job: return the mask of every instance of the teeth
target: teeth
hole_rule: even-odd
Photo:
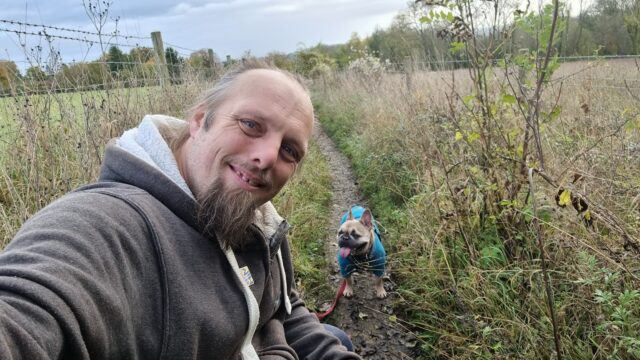
[[[251,185],[252,186],[258,186],[258,182],[249,178],[243,173],[239,171],[236,171],[236,174],[245,182]]]

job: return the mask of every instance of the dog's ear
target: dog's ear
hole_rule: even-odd
[[[352,220],[354,219],[353,216],[352,211],[353,210],[349,209],[348,213],[347,222],[348,220]]]
[[[360,221],[363,225],[369,229],[372,229],[373,226],[372,221],[372,215],[369,209],[365,209],[360,219]]]

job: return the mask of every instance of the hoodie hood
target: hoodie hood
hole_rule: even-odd
[[[133,155],[139,158],[160,171],[182,189],[187,195],[194,197],[187,184],[180,172],[174,155],[161,133],[160,129],[165,129],[169,128],[174,129],[188,125],[185,121],[173,117],[162,115],[146,115],[138,126],[124,132],[121,137],[116,140],[116,145]]]

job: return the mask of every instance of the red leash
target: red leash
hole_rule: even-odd
[[[328,310],[322,313],[315,313],[315,314],[320,321],[331,313],[335,308],[337,304],[340,297],[342,297],[344,289],[346,286],[346,280],[343,280],[337,292],[334,300],[332,304]]]

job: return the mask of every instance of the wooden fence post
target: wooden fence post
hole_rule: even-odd
[[[208,53],[210,68],[210,77],[215,77],[216,75],[216,67],[213,50],[212,49],[208,49]]]
[[[158,31],[151,33],[153,45],[156,55],[158,74],[160,81],[160,85],[164,87],[169,74],[167,66],[163,44],[161,33]]]

